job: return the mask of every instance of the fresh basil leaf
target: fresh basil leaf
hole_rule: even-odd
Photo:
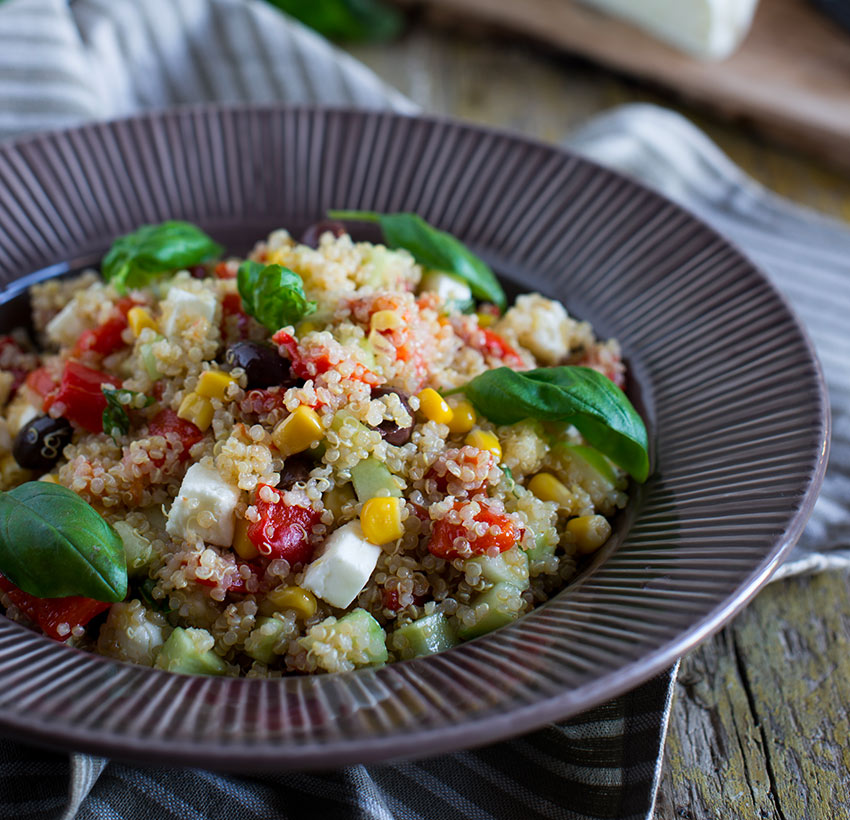
[[[383,41],[391,39],[400,32],[403,18],[399,11],[377,0],[287,0],[268,0],[274,5],[330,39],[358,41]]]
[[[171,610],[165,599],[157,599],[153,597],[152,590],[156,584],[155,579],[147,578],[138,585],[138,594],[143,603],[149,608],[164,614],[169,614]]]
[[[414,213],[383,214],[367,211],[329,211],[328,215],[333,219],[379,223],[387,246],[408,250],[417,262],[427,268],[454,274],[466,282],[477,299],[495,303],[503,312],[507,303],[505,294],[493,272],[485,262],[476,256],[461,242],[450,234],[435,228]]]
[[[193,266],[220,255],[224,249],[197,227],[189,223],[180,221],[168,221],[155,225],[146,225],[131,233],[117,238],[103,260],[101,268],[104,278],[113,284],[120,293],[125,293],[128,288],[144,287],[160,274]]]
[[[130,422],[127,408],[140,393],[122,388],[118,389],[103,386],[102,391],[106,399],[107,405],[102,414],[102,423],[104,432],[111,436],[116,443],[118,436],[126,434],[129,430]],[[155,400],[151,397],[145,397],[144,407],[150,406]],[[130,397],[126,404],[121,401],[121,397]]]
[[[307,300],[303,287],[303,282],[300,276],[290,269],[277,264],[263,265],[249,259],[239,267],[237,281],[238,288],[245,310],[273,333],[286,325],[292,325],[316,311],[317,306],[315,302]]]
[[[123,543],[112,527],[83,499],[63,486],[46,482],[32,481],[0,494],[0,572],[14,584],[29,594],[42,598],[63,597],[77,595],[109,602],[122,601],[127,591],[127,570]]]
[[[530,418],[545,421],[563,421],[574,425],[591,445],[628,472],[639,482],[645,481],[649,472],[648,439],[644,423],[624,393],[602,374],[590,368],[564,366],[538,369],[520,372],[504,367],[486,371],[455,392],[463,392],[479,413],[498,425],[512,424]]]

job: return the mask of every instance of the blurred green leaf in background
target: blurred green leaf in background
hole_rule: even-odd
[[[330,39],[354,41],[384,41],[392,39],[400,33],[403,23],[403,15],[399,10],[379,0],[267,0],[273,5]]]

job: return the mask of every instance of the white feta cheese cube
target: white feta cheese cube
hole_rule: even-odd
[[[376,565],[382,549],[365,539],[360,522],[355,520],[334,531],[327,540],[321,553],[307,568],[301,585],[331,605],[341,608],[348,607],[367,583]]]
[[[234,530],[234,513],[241,493],[237,488],[225,482],[215,469],[197,463],[192,465],[188,470],[170,510],[165,530],[174,537],[188,540],[198,536],[207,543],[227,547],[232,545]]]
[[[207,291],[194,292],[175,286],[170,288],[167,296],[162,305],[163,314],[162,331],[166,336],[171,337],[181,330],[187,327],[199,318],[204,318],[209,324],[213,322],[216,309],[216,299],[214,295]]]
[[[57,345],[67,347],[73,345],[88,326],[80,315],[80,307],[75,299],[71,299],[48,323],[45,328],[45,332],[48,339]]]
[[[451,302],[464,303],[470,301],[472,297],[472,292],[468,285],[456,276],[440,271],[427,271],[423,277],[420,287],[420,292],[435,292],[443,305]]]
[[[559,303],[535,293],[521,295],[493,329],[499,332],[514,336],[521,346],[532,352],[543,365],[554,365],[569,354],[576,323],[568,315],[564,307]]]

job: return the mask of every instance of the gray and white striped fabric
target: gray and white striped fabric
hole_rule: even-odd
[[[0,740],[0,817],[40,820],[83,818],[326,818],[499,820],[516,817],[573,820],[642,818],[652,816],[675,669],[635,691],[567,723],[488,748],[416,762],[354,768],[325,774],[285,774],[268,779],[227,776],[192,769],[142,768],[90,756],[35,750],[13,740]],[[311,102],[416,111],[416,107],[357,63],[259,0],[4,0],[0,0],[0,138],[183,103],[208,101]],[[592,123],[575,138],[574,145],[597,159],[643,177],[732,235],[784,286],[804,318],[815,317],[812,327],[833,391],[836,444],[824,498],[791,566],[796,570],[820,568],[848,560],[848,527],[848,492],[850,380],[841,353],[850,349],[840,311],[849,307],[847,265],[850,238],[836,227],[770,197],[741,175],[699,132],[675,115],[649,107],[629,107]]]

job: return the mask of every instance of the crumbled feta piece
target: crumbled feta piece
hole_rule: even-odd
[[[451,302],[464,303],[471,301],[472,294],[471,290],[467,284],[457,277],[441,271],[429,271],[423,277],[420,288],[421,292],[435,292],[442,303],[446,304]]]
[[[76,299],[71,299],[48,323],[45,328],[46,337],[52,342],[63,347],[72,346],[83,332],[87,329],[88,325],[80,315],[80,307]]]
[[[347,608],[366,584],[374,570],[381,552],[381,548],[366,540],[359,521],[352,521],[332,533],[325,543],[322,553],[307,568],[301,586],[336,607]]]
[[[213,322],[217,305],[215,296],[207,291],[194,292],[175,286],[170,288],[167,296],[162,305],[163,312],[162,331],[168,337],[174,336],[179,330],[183,329],[199,318],[203,318],[209,323]]]
[[[545,365],[555,365],[569,354],[571,347],[586,340],[580,338],[581,324],[570,318],[562,304],[535,293],[518,296],[514,305],[494,327],[496,331],[515,338],[521,346],[532,352],[539,362]],[[592,340],[588,333],[588,341]]]
[[[240,494],[238,488],[226,483],[215,469],[196,463],[188,469],[168,516],[166,531],[175,538],[190,539],[193,535],[208,543],[228,547],[232,545],[234,530],[234,515]]]

